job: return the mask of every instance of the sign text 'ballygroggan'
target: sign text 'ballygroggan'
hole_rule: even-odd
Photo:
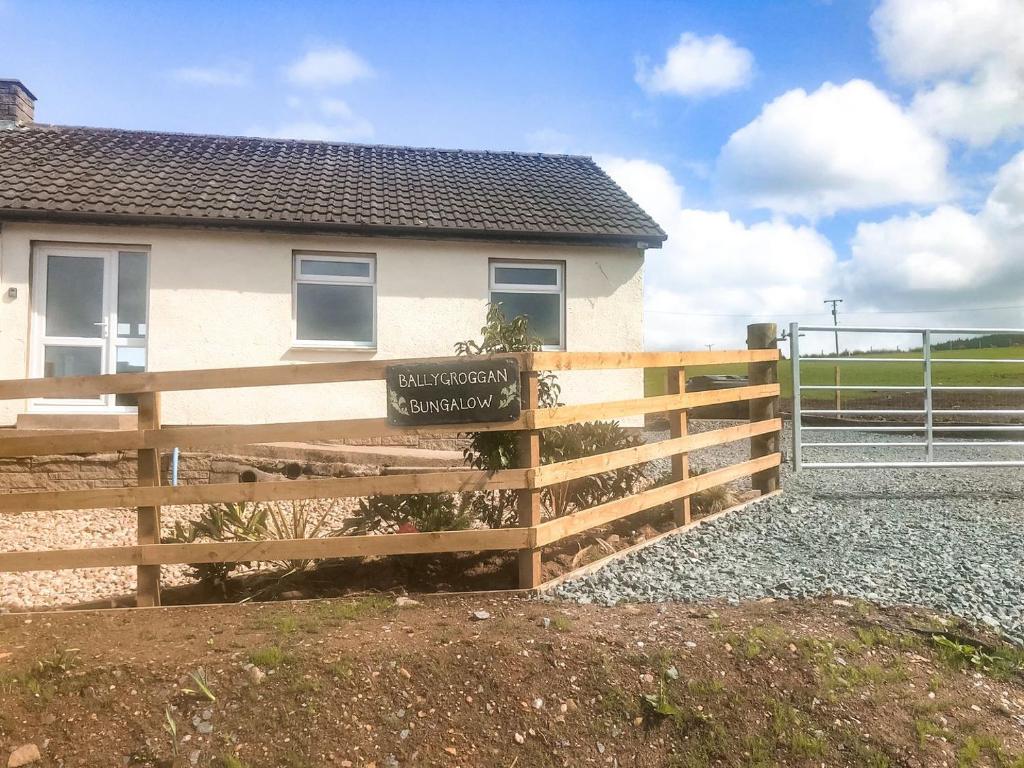
[[[388,421],[393,425],[406,426],[512,421],[518,418],[521,410],[519,368],[515,358],[487,358],[478,360],[469,359],[449,362],[389,366],[386,373]]]

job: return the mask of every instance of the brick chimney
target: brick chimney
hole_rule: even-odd
[[[34,105],[36,98],[19,80],[11,79],[0,79],[0,125],[7,124],[21,124],[32,123],[34,119]]]

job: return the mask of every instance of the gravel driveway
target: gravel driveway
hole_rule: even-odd
[[[743,600],[831,595],[863,598],[881,604],[912,603],[989,624],[1024,644],[1024,469],[980,469],[943,470],[804,470],[799,478],[785,477],[783,494],[651,546],[588,577],[566,583],[555,592],[559,597],[580,602]],[[1016,447],[999,455],[982,448],[956,448],[957,456],[1011,458]],[[855,449],[820,449],[815,458],[856,458]],[[860,455],[873,459],[899,449]],[[856,440],[881,440],[865,433]]]

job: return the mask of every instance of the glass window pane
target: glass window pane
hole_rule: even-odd
[[[301,275],[314,276],[351,277],[370,278],[370,266],[369,262],[342,261],[307,259],[303,258],[301,262]]]
[[[137,347],[117,347],[116,352],[116,373],[129,373],[144,372],[146,368],[146,349]],[[138,406],[137,396],[133,394],[116,394],[114,403],[119,406]]]
[[[44,351],[44,369],[43,376],[48,377],[56,377],[90,375],[97,375],[101,373],[101,347],[64,346],[46,345]]]
[[[118,256],[117,335],[122,338],[144,338],[146,333],[148,257],[146,253],[120,252]]]
[[[494,268],[495,276],[495,282],[501,284],[507,284],[549,286],[557,286],[558,271],[554,267],[510,267],[498,266]]]
[[[560,329],[560,312],[561,294],[496,292],[491,293],[491,302],[502,304],[502,310],[506,318],[511,320],[521,315],[529,317],[529,330],[532,335],[541,339],[544,345],[561,346]]]
[[[95,257],[80,257],[47,255],[46,284],[45,335],[84,338],[100,338],[102,334],[103,306],[104,258]]]
[[[373,288],[369,286],[351,286],[316,284],[298,284],[297,289],[297,339],[312,341],[342,341],[368,343],[373,342]]]

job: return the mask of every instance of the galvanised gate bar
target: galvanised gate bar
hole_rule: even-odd
[[[798,323],[790,323],[789,334],[793,397],[793,443],[792,464],[795,472],[805,468],[831,469],[885,467],[893,468],[950,467],[1024,467],[1024,457],[1010,460],[971,460],[951,458],[936,458],[936,448],[946,450],[962,446],[1014,448],[1019,446],[1024,452],[1024,439],[935,440],[941,433],[996,433],[1024,433],[1023,424],[935,424],[935,416],[999,418],[1024,415],[1024,408],[981,409],[934,408],[934,395],[938,392],[959,392],[1024,393],[1024,386],[940,386],[933,383],[935,366],[940,365],[992,364],[997,365],[1024,364],[1024,358],[934,357],[934,336],[1024,335],[1024,328],[929,328],[862,326],[802,326]],[[921,335],[922,351],[920,358],[855,356],[802,357],[800,351],[800,335],[806,332]],[[923,382],[919,385],[804,385],[801,381],[801,363],[841,365],[852,363],[881,364],[920,363]],[[918,392],[923,394],[923,407],[918,409],[859,409],[853,408],[803,409],[800,396],[807,391]],[[923,451],[924,459],[911,461],[803,461],[803,449],[854,448],[896,448]],[[862,441],[817,442],[804,440],[805,432],[874,433],[897,433],[916,437],[923,434],[923,439],[866,442]],[[874,423],[836,426],[804,425],[804,416],[851,418],[867,416],[922,417],[921,425]]]

